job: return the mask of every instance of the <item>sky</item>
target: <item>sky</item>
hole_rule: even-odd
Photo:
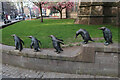
[[[55,2],[61,2],[65,1],[78,2],[92,2],[90,1],[95,2],[116,2],[120,1],[120,0],[31,0],[32,1],[40,1],[38,2],[43,1],[52,2],[50,1]],[[23,2],[27,1],[26,2],[30,0],[28,0],[0,0],[2,2],[10,1],[11,2],[18,2],[25,1]]]

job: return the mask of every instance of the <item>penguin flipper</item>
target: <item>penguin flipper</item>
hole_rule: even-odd
[[[19,44],[19,50],[20,52],[23,48],[22,44]]]
[[[58,40],[57,39],[58,43],[60,43],[64,45],[64,43],[62,41]]]
[[[56,41],[62,44],[64,44],[63,41],[57,40]]]
[[[32,47],[34,44],[34,42],[32,42],[30,46],[31,50],[32,48]]]
[[[63,42],[64,40],[56,38],[58,40]]]
[[[32,47],[34,44],[34,42],[31,42],[30,48],[32,49]]]
[[[64,45],[63,41],[62,43],[61,41],[60,43]]]
[[[41,46],[42,44],[40,40],[39,39],[38,41],[40,44]]]
[[[24,46],[24,42],[21,38],[20,40],[23,44]]]
[[[95,42],[95,41],[90,38],[90,41]]]

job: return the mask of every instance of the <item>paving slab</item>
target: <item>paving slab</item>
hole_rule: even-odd
[[[5,24],[3,23],[5,22],[0,22],[0,29],[2,29],[8,26],[21,21],[22,20],[14,20],[9,23]]]
[[[52,72],[47,72],[32,70],[26,69],[13,66],[4,64],[2,64],[4,74],[3,72],[2,74],[4,79],[5,78],[43,78],[41,79],[48,78],[110,78],[108,79],[112,78],[116,78],[116,80],[117,80],[117,77],[102,76],[97,76],[89,75],[85,75],[71,74],[62,73]]]

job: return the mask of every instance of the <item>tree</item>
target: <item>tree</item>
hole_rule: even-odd
[[[66,10],[67,10],[71,9],[74,5],[73,2],[57,2],[56,4],[52,4],[48,6],[48,9],[54,9],[58,11],[59,11],[60,15],[60,19],[62,19],[62,10],[66,8]]]
[[[41,22],[43,22],[42,9],[42,7],[46,4],[48,3],[46,2],[42,2],[44,1],[40,2],[33,2],[35,5],[39,7],[41,16]]]

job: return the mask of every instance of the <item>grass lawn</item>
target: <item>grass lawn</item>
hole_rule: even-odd
[[[76,31],[80,29],[81,28],[86,29],[90,34],[92,38],[99,38],[103,37],[103,35],[102,31],[97,29],[98,28],[104,26],[110,29],[111,29],[113,36],[113,42],[117,42],[118,40],[118,27],[114,27],[110,25],[88,25],[74,24],[74,20],[72,19],[61,19],[63,20],[57,19],[44,19],[44,22],[42,23],[41,24],[40,19],[36,19],[38,20],[32,20],[22,21],[7,27],[1,30],[0,31],[2,31],[2,41],[1,43],[8,45],[14,45],[14,42],[13,37],[12,37],[9,35],[15,34],[21,38],[25,43],[24,47],[29,47],[30,45],[31,40],[25,36],[30,36],[30,35],[34,36],[42,42],[42,48],[50,48],[52,47],[52,43],[50,38],[47,36],[52,35],[54,35],[59,38],[63,39],[65,44],[75,43],[76,42],[80,42],[81,40],[80,41],[81,36],[78,37],[78,39],[74,39]],[[104,40],[98,40],[100,41],[95,41],[98,42],[104,42]]]

